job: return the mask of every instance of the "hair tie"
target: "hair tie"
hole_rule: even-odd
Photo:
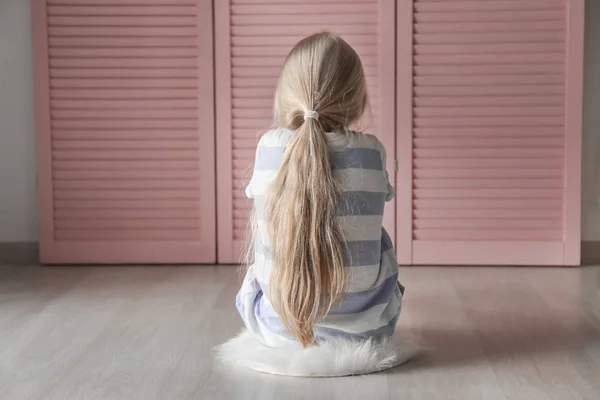
[[[304,114],[304,120],[311,118],[317,121],[319,120],[319,116],[318,112],[314,111],[306,111]]]

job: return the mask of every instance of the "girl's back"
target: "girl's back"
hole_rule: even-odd
[[[351,47],[339,37],[325,33],[311,36],[297,43],[286,59],[275,96],[275,120],[278,128],[262,136],[257,150],[253,177],[247,189],[247,196],[254,199],[256,214],[256,234],[254,238],[254,263],[249,266],[244,283],[237,297],[237,306],[248,329],[268,345],[273,346],[294,339],[306,347],[335,336],[366,338],[390,334],[394,331],[403,289],[397,282],[397,264],[390,238],[382,227],[384,204],[395,195],[385,170],[385,149],[375,137],[350,131],[347,127],[360,119],[367,105],[365,78],[360,59]]]
[[[393,333],[400,305],[403,288],[397,283],[398,267],[390,237],[382,227],[384,204],[393,198],[394,190],[388,181],[385,169],[385,150],[378,140],[373,136],[350,131],[346,133],[325,133],[331,153],[335,175],[341,186],[341,198],[338,205],[337,218],[342,230],[344,239],[344,263],[347,273],[346,286],[340,302],[332,308],[324,319],[315,326],[316,341],[325,340],[330,336],[342,336],[361,338]],[[257,151],[254,174],[245,194],[254,200],[257,219],[257,230],[255,240],[254,263],[251,267],[237,299],[237,304],[247,326],[267,344],[275,345],[284,338],[290,337],[269,300],[269,285],[273,263],[273,256],[266,224],[266,202],[269,188],[278,172],[286,148],[293,133],[285,128],[267,132],[260,141]]]

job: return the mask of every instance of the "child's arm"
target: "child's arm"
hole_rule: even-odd
[[[256,334],[260,335],[260,329],[258,319],[255,312],[255,306],[257,298],[263,294],[255,275],[254,266],[249,266],[247,270],[243,283],[236,297],[236,307],[244,323],[248,330]]]
[[[291,134],[290,131],[279,129],[269,131],[262,136],[257,146],[253,171],[252,177],[245,191],[247,197],[251,199],[263,195],[277,175],[279,165],[283,156],[283,151],[286,141],[285,139]]]
[[[395,196],[396,192],[394,186],[390,183],[389,178],[389,174],[386,168],[387,163],[387,159],[385,147],[378,140],[378,148],[381,155],[382,161],[382,165],[386,180],[387,184],[387,190],[386,201],[388,202],[392,200]]]
[[[252,176],[245,190],[245,194],[249,199],[253,199],[256,195],[255,191],[256,181],[256,166],[259,165],[260,160],[259,159],[261,145],[263,141],[263,138],[261,138],[257,146],[255,156],[255,160],[252,169]]]

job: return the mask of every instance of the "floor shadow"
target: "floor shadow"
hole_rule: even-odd
[[[555,353],[578,354],[593,346],[600,346],[600,331],[596,325],[583,316],[574,326],[568,326],[555,320],[544,321],[539,319],[534,319],[526,321],[512,321],[512,325],[505,325],[499,324],[471,330],[455,330],[427,328],[419,329],[408,332],[423,348],[413,360],[390,371],[390,373],[427,368],[446,368],[450,366],[462,366],[525,359],[536,361]]]

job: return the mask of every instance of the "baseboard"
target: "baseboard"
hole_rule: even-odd
[[[0,242],[0,265],[30,265],[39,264],[38,250],[38,246],[37,242],[5,242],[7,243]]]
[[[0,265],[31,265],[39,263],[39,259],[38,246],[37,242],[10,242],[4,243],[0,242]],[[581,245],[581,265],[600,265],[600,241],[584,241]]]
[[[581,265],[600,265],[600,241],[583,241],[581,247]]]

